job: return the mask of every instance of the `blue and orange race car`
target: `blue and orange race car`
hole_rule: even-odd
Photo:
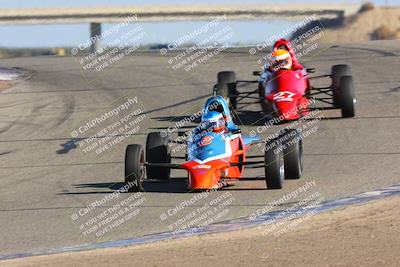
[[[188,172],[188,191],[215,189],[227,186],[230,180],[253,179],[261,178],[245,178],[244,174],[246,166],[253,168],[263,168],[265,173],[264,178],[268,189],[281,189],[284,179],[297,179],[301,177],[303,170],[303,160],[302,141],[299,133],[294,129],[287,129],[283,131],[275,138],[267,142],[263,141],[259,136],[252,137],[241,133],[240,129],[233,123],[227,103],[221,96],[212,96],[206,102],[203,110],[202,123],[184,136],[182,143],[186,146],[186,157],[172,157],[170,148],[172,141],[164,134],[153,132],[148,134],[145,148],[138,144],[127,145],[125,159],[125,182],[131,184],[130,191],[144,191],[143,183],[145,179],[158,180],[166,180],[170,178],[170,169],[182,169]],[[262,155],[248,156],[247,152],[255,144],[259,144],[265,142],[265,148]],[[181,163],[171,163],[176,158],[186,159]]]

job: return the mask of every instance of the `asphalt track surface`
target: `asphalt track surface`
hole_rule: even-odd
[[[208,197],[200,200],[163,221],[159,217],[180,203],[193,197],[197,194],[185,192],[184,172],[174,171],[172,176],[177,179],[166,182],[147,182],[145,186],[144,201],[140,208],[140,213],[121,225],[98,237],[93,233],[84,235],[78,226],[133,194],[126,192],[74,221],[71,217],[92,202],[100,200],[121,187],[124,175],[124,151],[127,144],[145,142],[146,133],[157,128],[167,127],[173,122],[200,110],[216,79],[216,72],[223,70],[234,70],[241,79],[253,79],[251,72],[257,68],[256,58],[241,49],[221,54],[193,71],[172,70],[168,62],[168,57],[155,53],[143,53],[125,58],[106,71],[83,71],[76,58],[38,57],[1,60],[2,67],[18,66],[35,71],[33,76],[0,94],[0,238],[1,242],[0,253],[4,255],[142,236],[147,234],[168,231],[168,226],[202,206],[209,201],[229,192],[233,198],[228,207],[228,211],[219,221],[246,216],[270,202],[278,199],[305,184],[315,180],[316,185],[304,194],[318,192],[327,200],[400,183],[400,126],[400,80],[398,76],[400,68],[400,46],[398,41],[386,41],[329,46],[302,60],[309,67],[315,67],[318,75],[329,73],[332,65],[345,63],[351,65],[356,86],[357,106],[356,118],[341,120],[339,110],[323,111],[325,119],[319,120],[317,131],[304,139],[305,173],[301,179],[286,181],[282,190],[265,190],[265,181],[247,181],[217,192],[211,192]],[[135,134],[122,140],[98,155],[93,151],[86,154],[79,146],[79,141],[71,138],[71,132],[95,117],[111,110],[132,97],[137,97],[138,103],[129,110],[140,108],[147,114]],[[240,115],[243,133],[255,129],[265,121],[260,114],[245,111]],[[120,114],[77,137],[82,138],[88,137],[121,118]],[[280,208],[292,206],[302,198],[298,197],[285,202]],[[248,171],[247,176],[262,175],[262,169]],[[265,137],[277,129],[273,127],[261,135]]]

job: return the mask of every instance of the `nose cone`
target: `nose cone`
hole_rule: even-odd
[[[276,102],[274,103],[275,107],[278,112],[279,119],[285,121],[295,120],[299,118],[300,116],[299,111],[297,105],[295,101],[289,102],[284,101],[286,102],[281,101],[283,102]]]
[[[210,170],[198,169],[196,170],[192,170],[189,174],[189,190],[190,190],[213,189],[218,187],[218,180],[215,170]]]
[[[226,162],[219,160],[211,161],[204,164],[200,164],[194,161],[190,161],[182,165],[189,173],[189,177],[188,190],[202,190],[220,188],[219,184],[221,177],[221,171],[228,166]]]

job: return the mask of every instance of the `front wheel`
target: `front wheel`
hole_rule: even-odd
[[[302,176],[303,170],[303,152],[302,141],[300,133],[295,129],[285,129],[279,138],[283,146],[284,161],[285,179],[298,179]]]
[[[341,78],[344,76],[351,76],[351,69],[349,65],[345,64],[339,64],[341,65],[336,65],[332,66],[331,72],[332,82],[333,102],[335,106],[339,107],[341,102],[340,98],[341,82]]]
[[[217,95],[221,96],[226,99],[229,105],[233,110],[237,110],[237,85],[236,76],[235,72],[231,71],[222,71],[217,74],[216,96]]]
[[[340,90],[340,104],[342,115],[343,118],[354,117],[355,115],[355,102],[356,102],[354,89],[354,85],[353,78],[350,76],[342,76],[340,82],[341,87]]]
[[[284,172],[284,167],[283,148],[279,140],[275,139],[266,144],[265,149],[264,158],[265,168],[266,184],[268,189],[281,189],[283,185],[285,175]]]
[[[139,191],[143,191],[143,182],[145,175],[145,162],[144,151],[141,145],[134,144],[132,145],[128,145],[126,149],[125,156],[125,183],[130,185],[128,190],[135,192]]]
[[[149,163],[171,163],[171,155],[168,143],[168,136],[163,137],[160,133],[156,132],[152,132],[148,134],[146,142],[146,161]],[[150,179],[165,180],[170,178],[170,169],[168,168],[161,167],[147,166],[147,178]]]

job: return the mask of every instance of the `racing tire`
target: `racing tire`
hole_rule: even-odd
[[[146,162],[151,163],[171,163],[171,156],[169,146],[168,144],[169,140],[168,136],[163,137],[160,133],[156,132],[152,132],[147,135],[146,146]],[[170,168],[149,166],[146,166],[147,178],[150,179],[162,180],[166,180],[170,178]]]
[[[143,182],[145,175],[145,158],[144,151],[142,146],[137,144],[133,144],[127,146],[125,153],[125,183],[132,185],[128,189],[128,191],[133,192],[143,191]]]
[[[274,139],[266,143],[264,155],[265,174],[266,182],[267,189],[280,189],[282,188],[285,176],[284,171],[284,166],[283,147],[278,139]]]
[[[232,110],[236,111],[237,109],[237,93],[236,88],[232,89],[233,88],[227,88],[229,89],[228,94],[229,92],[229,106],[230,106]]]
[[[345,64],[340,64],[342,65],[336,65],[332,66],[331,73],[332,82],[333,102],[334,106],[339,107],[340,105],[340,97],[341,81],[341,77],[346,76],[352,76],[350,66]]]
[[[340,104],[342,116],[344,118],[354,117],[355,115],[355,102],[356,102],[354,89],[354,85],[353,78],[350,76],[342,76],[340,82],[341,86],[340,93]]]
[[[303,170],[303,154],[302,139],[300,133],[295,129],[284,129],[282,134],[280,135],[279,140],[281,141],[283,148],[284,163],[284,167],[285,179],[298,179],[302,176]]]
[[[233,110],[237,110],[237,85],[236,76],[235,72],[231,71],[222,71],[217,74],[216,96],[217,95],[222,96],[223,98],[227,100],[228,104]]]

